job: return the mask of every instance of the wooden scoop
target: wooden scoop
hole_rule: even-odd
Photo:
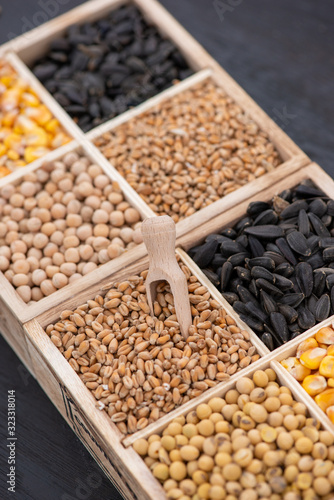
[[[188,294],[188,287],[186,277],[178,265],[175,254],[175,245],[176,235],[175,224],[171,217],[165,215],[145,219],[141,227],[142,234],[149,256],[149,271],[146,280],[146,286],[148,302],[152,317],[154,314],[153,304],[156,298],[158,282],[165,280],[169,283],[174,299],[175,309],[178,322],[180,326],[181,333],[185,339],[188,337],[188,330],[192,323],[192,319],[189,299]]]

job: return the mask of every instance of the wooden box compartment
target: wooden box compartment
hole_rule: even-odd
[[[286,189],[293,188],[303,181],[309,179],[321,190],[331,198],[334,199],[334,182],[317,164],[313,163],[308,166],[292,174],[287,178],[278,182],[267,189],[260,192],[232,209],[218,215],[212,217],[209,221],[186,234],[178,239],[178,243],[184,250],[188,251],[193,247],[201,244],[210,233],[218,233],[224,229],[232,227],[241,219],[245,216],[249,203],[256,201],[261,201],[270,202],[274,196]],[[207,285],[210,281],[204,273],[194,264],[197,268],[197,273],[201,276],[201,280]],[[224,303],[226,307],[230,307],[225,298],[221,294],[217,288],[216,293]],[[330,317],[334,320],[334,316]]]
[[[151,489],[148,472],[145,465],[140,463],[132,449],[123,447],[122,441],[124,437],[104,411],[97,410],[95,398],[45,332],[46,326],[57,320],[63,310],[73,309],[98,294],[103,293],[101,286],[106,280],[97,282],[85,290],[81,287],[76,293],[60,304],[56,305],[51,309],[42,313],[24,325],[25,334],[23,348],[28,362],[28,366],[46,393],[112,481],[116,483],[125,498],[160,498],[156,492],[162,490],[156,487]],[[126,268],[113,274],[108,274],[108,281],[115,282],[137,274],[148,268],[148,261],[144,260],[130,265]],[[264,356],[268,355],[269,351],[258,339],[246,325],[236,319],[236,315],[232,312],[227,311],[241,329],[247,331],[251,342],[256,348],[259,355]],[[145,429],[130,435],[128,439],[132,441],[143,433],[151,432],[157,425],[162,426],[170,417],[169,413],[154,423],[149,424]],[[196,401],[202,400],[205,394],[217,389],[217,385],[208,389],[200,396],[183,404],[185,410]],[[250,367],[255,367],[262,363],[262,357],[241,370],[242,373],[248,371]],[[176,250],[179,256],[189,268],[187,257],[182,251]],[[227,382],[219,382],[220,387]],[[229,379],[234,379],[239,372]]]
[[[51,113],[53,118],[57,119],[62,128],[63,133],[69,138],[68,142],[64,145],[54,149],[46,153],[38,159],[26,164],[26,166],[18,167],[10,173],[4,177],[0,177],[0,181],[15,178],[15,172],[25,172],[32,168],[36,163],[38,166],[40,158],[47,162],[49,157],[49,156],[53,157],[54,153],[69,145],[72,140],[76,138],[77,132],[72,120],[67,115],[54,101],[34,77],[26,67],[13,52],[3,53],[0,50],[0,62],[2,61],[10,66],[18,76],[20,79],[29,84],[29,86],[39,99],[41,104],[46,106],[46,107]]]
[[[299,344],[305,340],[314,337],[320,328],[327,327],[334,328],[334,316],[332,316],[317,325],[316,325],[296,338],[279,348],[275,352],[275,361],[280,362],[290,357],[295,357]],[[305,390],[302,386],[285,368],[281,366],[292,379],[291,383],[293,384],[301,395],[305,403],[309,407],[310,405],[314,406],[317,411],[317,419],[321,421],[323,426],[334,434],[334,425],[325,413],[315,402],[313,398]]]
[[[8,281],[3,272],[0,272],[0,330],[24,362],[27,361],[21,340],[24,335],[23,324],[32,319],[42,312],[52,309],[55,305],[60,304],[69,297],[76,294],[80,290],[84,290],[97,280],[104,283],[108,276],[114,272],[125,267],[146,255],[146,248],[142,242],[133,248],[126,251],[118,257],[98,267],[93,274],[89,273],[51,294],[32,304],[26,304],[15,290],[14,286]],[[76,152],[85,156],[94,164],[100,165],[103,173],[109,178],[111,183],[116,181],[112,170],[107,166],[99,164],[99,158],[96,158],[95,151],[86,144],[79,141],[72,142],[50,153],[45,157],[39,159],[26,167],[16,171],[0,180],[0,193],[2,188],[11,185],[17,186],[32,173],[40,168],[45,164],[62,159],[67,153]],[[141,203],[137,204],[137,199],[133,200],[130,194],[121,189],[125,200],[140,213],[142,219],[147,217],[146,207]]]
[[[320,429],[329,431],[333,433],[333,425],[328,423],[329,421],[310,396],[305,397],[304,390],[302,392],[299,385],[296,381],[280,364],[277,360],[281,358],[276,351],[275,356],[271,353],[255,364],[250,366],[238,374],[231,380],[222,386],[218,386],[203,394],[200,400],[193,400],[187,408],[181,407],[168,415],[168,419],[158,424],[148,432],[143,432],[136,438],[141,438],[148,439],[150,435],[161,435],[162,431],[177,417],[184,416],[195,410],[200,403],[207,403],[211,398],[218,397],[223,397],[230,390],[235,388],[237,380],[243,377],[251,377],[256,370],[264,370],[270,367],[276,374],[276,381],[282,386],[289,388],[293,397],[297,402],[301,402],[307,406],[308,416],[315,418],[321,425]],[[131,448],[135,440],[130,437],[125,439],[123,442],[127,449]],[[152,492],[154,485],[161,487],[161,483],[151,473]],[[163,500],[167,500],[166,492],[164,490],[158,498]],[[330,494],[327,498],[332,498]]]
[[[266,114],[193,38],[156,0],[133,0],[145,18],[156,26],[163,36],[169,38],[179,49],[196,74],[171,87],[141,104],[131,109],[85,134],[81,131],[62,108],[61,112],[70,120],[75,131],[75,137],[80,137],[84,140],[91,141],[103,133],[134,117],[187,88],[208,77],[208,70],[217,85],[221,87],[228,96],[240,106],[262,131],[266,133],[281,157],[282,163],[275,169],[213,203],[212,208],[216,213],[229,209],[242,201],[306,165],[310,161],[307,157],[273,120],[269,118]],[[47,50],[51,40],[64,34],[67,28],[74,23],[82,23],[86,20],[93,21],[103,17],[110,11],[126,3],[126,0],[92,0],[34,30],[27,36],[22,36],[4,45],[0,51],[11,50],[20,58],[25,70],[40,88],[54,101],[54,105],[61,108],[26,66],[41,57]],[[202,223],[210,219],[212,214],[208,206],[196,213],[179,222],[177,226],[177,235],[181,235],[197,226],[199,222],[199,215],[203,216]],[[115,170],[121,184],[126,184],[131,189],[122,176]],[[99,151],[95,153],[100,155],[100,161],[108,162]],[[137,192],[132,190],[132,197],[141,199]]]

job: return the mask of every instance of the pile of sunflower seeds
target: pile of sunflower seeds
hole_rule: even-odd
[[[162,38],[155,27],[148,24],[135,6],[127,5],[113,10],[109,16],[97,21],[69,27],[64,37],[52,40],[50,50],[44,58],[36,62],[32,71],[58,102],[85,132],[153,96],[168,87],[175,81],[182,80],[192,73],[182,55],[172,42]]]
[[[307,180],[293,189],[287,189],[269,203],[261,201],[249,203],[246,215],[232,228],[225,229],[218,234],[210,234],[202,245],[191,248],[189,254],[219,290],[225,298],[271,350],[294,338],[334,313],[334,202]]]

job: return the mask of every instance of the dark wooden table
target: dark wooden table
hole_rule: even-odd
[[[282,0],[278,2],[265,0],[222,0],[218,2],[206,0],[162,0],[163,4],[200,42],[309,156],[334,177],[334,95],[333,91],[334,71],[334,3],[330,0],[294,0]],[[0,408],[0,426],[2,437],[0,452],[0,499],[13,498],[20,500],[116,500],[121,498],[31,376],[27,373],[17,357],[0,337],[0,385],[1,389]],[[62,0],[61,4],[56,0],[17,0],[3,2],[0,19],[0,43],[81,3],[80,0]],[[16,389],[17,409],[17,491],[15,495],[8,495],[5,475],[7,471],[7,452],[3,435],[7,420],[7,391],[11,389]],[[222,8],[218,12],[214,5],[220,4]]]

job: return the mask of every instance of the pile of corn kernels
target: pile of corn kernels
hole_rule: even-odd
[[[0,60],[0,178],[5,176],[18,167],[22,167],[38,158],[70,141],[70,137],[65,133],[58,121],[40,99],[26,81],[21,78],[7,62]]]
[[[316,334],[315,337],[311,337],[302,342],[298,347],[295,357],[290,357],[280,363],[289,371],[292,376],[298,380],[306,391],[326,414],[334,424],[334,330],[330,326],[321,328]]]

